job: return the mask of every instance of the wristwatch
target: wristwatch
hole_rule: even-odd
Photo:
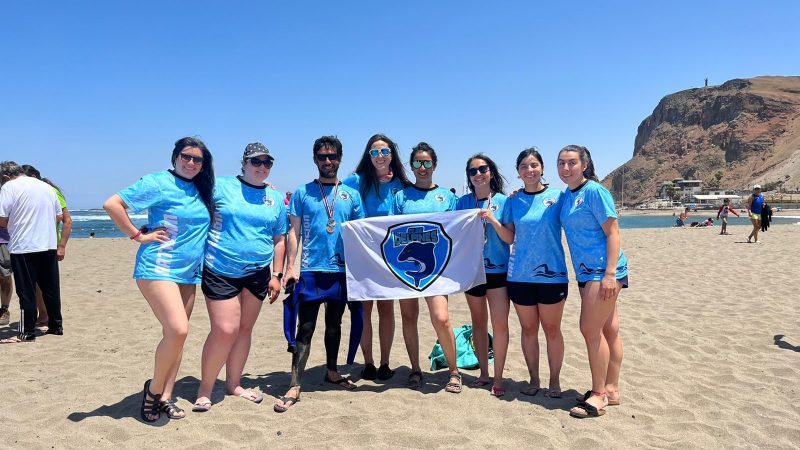
[[[276,272],[271,275],[274,277],[276,277],[279,281],[282,280],[283,277],[283,273],[281,272]]]

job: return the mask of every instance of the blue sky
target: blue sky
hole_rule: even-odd
[[[213,152],[217,175],[237,174],[243,148],[248,142],[263,141],[277,157],[270,181],[285,192],[317,176],[311,160],[311,144],[320,135],[337,134],[343,142],[345,155],[340,176],[352,172],[369,136],[381,131],[399,142],[405,160],[412,145],[424,140],[436,148],[441,162],[433,180],[444,186],[462,187],[466,157],[481,150],[496,160],[512,185],[518,185],[513,161],[520,150],[535,145],[545,156],[545,178],[561,187],[554,166],[558,149],[573,142],[590,147],[601,177],[631,158],[637,127],[664,95],[708,83],[717,85],[729,79],[765,75],[800,75],[800,3],[793,1],[743,2],[568,2],[564,7],[533,2],[410,1],[404,2],[100,2],[5,2],[0,23],[0,159],[33,164],[62,187],[72,208],[98,207],[105,198],[147,173],[167,169],[173,142],[184,135],[199,135]]]

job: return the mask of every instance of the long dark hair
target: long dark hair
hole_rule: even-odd
[[[505,183],[508,181],[500,174],[498,167],[494,161],[483,153],[479,153],[472,156],[467,160],[465,172],[466,172],[467,181],[469,188],[472,192],[476,192],[469,175],[469,166],[473,160],[478,159],[485,161],[490,170],[490,189],[492,193],[500,193],[505,194]]]
[[[583,176],[588,179],[598,182],[600,181],[596,175],[594,166],[590,151],[586,147],[578,145],[568,145],[559,150],[559,157],[564,152],[575,152],[579,154],[579,158],[581,162],[585,167],[583,174]]]
[[[206,146],[199,138],[193,137],[185,137],[176,141],[172,154],[171,161],[173,168],[176,166],[176,161],[181,151],[187,147],[197,148],[201,150],[203,156],[203,160],[200,172],[196,176],[191,179],[208,211],[211,219],[215,210],[215,204],[213,198],[214,183],[213,158],[209,150]]]
[[[398,179],[405,188],[411,184],[405,172],[404,167],[400,158],[397,144],[384,134],[376,134],[369,138],[361,158],[354,172],[359,175],[360,179],[359,191],[364,199],[370,190],[374,190],[378,194],[380,189],[380,181],[375,168],[371,161],[372,159],[369,153],[373,144],[378,141],[383,141],[387,143],[388,147],[391,151],[391,160],[389,165],[395,179]]]

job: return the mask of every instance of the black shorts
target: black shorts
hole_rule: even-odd
[[[487,290],[505,287],[507,284],[507,273],[486,273],[486,283],[474,287],[466,291],[464,293],[476,297],[482,297],[486,296]]]
[[[625,277],[617,279],[617,281],[621,283],[621,287],[624,289],[629,287],[628,276],[626,275]],[[588,282],[584,281],[585,282],[578,282],[579,289],[580,288],[584,288]]]
[[[240,278],[227,277],[216,273],[204,266],[202,277],[201,289],[207,299],[212,300],[226,300],[238,296],[245,288],[249,291],[257,298],[262,301],[266,298],[268,291],[268,285],[271,278],[271,271],[269,266],[265,266],[264,268]]]
[[[538,304],[543,304],[547,305],[556,304],[566,299],[568,294],[568,283],[553,283],[555,284],[543,283],[521,282],[508,281],[507,285],[509,297],[513,303],[523,306],[534,306]]]

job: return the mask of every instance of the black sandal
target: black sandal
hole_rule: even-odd
[[[140,412],[141,419],[145,422],[150,423],[157,421],[160,417],[160,402],[161,394],[153,394],[149,389],[152,380],[147,380],[144,385],[144,387]]]
[[[174,420],[178,420],[186,417],[185,411],[176,405],[175,401],[171,400],[160,400],[159,404],[160,406],[160,411],[165,412],[170,419]]]

